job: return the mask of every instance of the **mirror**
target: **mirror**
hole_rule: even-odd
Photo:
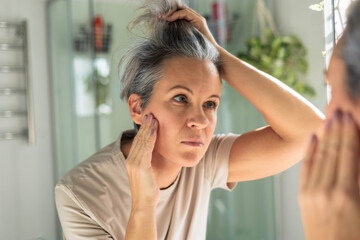
[[[134,17],[135,11],[139,5],[139,1],[106,1],[61,0],[50,2],[48,9],[49,13],[49,35],[51,50],[51,71],[53,111],[55,130],[57,180],[61,178],[66,172],[101,148],[116,140],[119,134],[124,130],[133,128],[126,103],[120,101],[119,94],[118,62],[122,53],[137,38],[127,32],[127,25]],[[303,239],[302,230],[296,200],[298,170],[296,166],[287,171],[274,177],[248,182],[239,183],[235,190],[229,193],[223,190],[216,190],[212,193],[208,217],[207,240],[218,239],[282,239]],[[321,55],[323,47],[323,22],[321,13],[317,14],[304,7],[312,2],[277,0],[265,1],[267,11],[274,16],[273,22],[277,25],[277,30],[283,34],[296,34],[303,39],[303,44],[308,50],[308,73],[300,80],[315,88],[316,96],[308,99],[321,109],[325,107],[325,87],[320,80],[324,61]],[[245,1],[230,0],[214,2],[193,0],[188,2],[189,6],[208,18],[209,26],[226,49],[234,54],[246,51],[246,40],[260,32],[257,16],[256,1],[249,0]],[[215,133],[244,133],[267,124],[259,112],[232,88],[225,84],[222,91],[222,102],[218,112],[218,124]],[[223,18],[215,18],[214,13],[222,6],[226,6]],[[299,26],[298,17],[308,16]],[[94,38],[90,33],[94,29]]]

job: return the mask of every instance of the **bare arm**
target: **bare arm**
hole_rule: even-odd
[[[155,212],[155,208],[151,209],[152,208],[148,209],[136,210],[132,209],[128,223],[126,231],[125,240],[134,240],[143,239],[156,240],[157,238],[156,225]]]
[[[242,135],[235,142],[230,156],[229,175],[228,182],[243,181],[257,179],[273,175],[285,170],[300,160],[306,146],[308,136],[322,123],[323,114],[296,92],[280,81],[242,61],[221,48],[219,48],[224,65],[224,79],[236,90],[255,106],[269,124],[270,125]]]
[[[224,71],[222,77],[226,81],[238,92],[242,95],[259,110],[269,125],[240,136],[236,141],[233,146],[230,157],[228,182],[233,182],[257,179],[269,176],[285,170],[300,160],[305,148],[308,136],[321,124],[324,115],[310,103],[293,90],[280,81],[242,61],[228,52],[216,43],[207,26],[204,18],[193,10],[185,7],[184,9],[173,13],[166,19],[169,21],[174,21],[178,19],[185,19],[189,21],[211,41],[218,49],[222,58]]]

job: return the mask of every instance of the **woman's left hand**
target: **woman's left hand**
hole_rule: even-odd
[[[322,141],[314,136],[305,158],[301,167],[299,197],[299,201],[303,224],[307,240],[344,240],[360,239],[360,201],[358,183],[360,152],[359,132],[355,123],[349,114],[342,115],[338,110],[328,122]]]
[[[175,21],[179,19],[184,19],[188,21],[196,28],[212,43],[216,46],[218,46],[208,27],[207,23],[205,18],[196,12],[192,9],[184,5],[183,9],[182,9],[175,11],[171,11],[167,14],[163,16],[166,20],[171,22]]]

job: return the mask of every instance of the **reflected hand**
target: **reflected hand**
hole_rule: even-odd
[[[163,16],[166,20],[172,22],[180,19],[184,19],[188,21],[204,35],[213,45],[217,47],[218,45],[216,42],[209,29],[205,18],[196,12],[192,9],[186,6],[183,6],[182,9],[175,11],[171,11]]]
[[[146,210],[150,208],[155,208],[159,198],[160,190],[157,184],[151,163],[154,146],[156,140],[158,124],[157,120],[150,114],[149,115],[145,115],[140,128],[136,136],[133,141],[128,157],[125,162],[126,167],[129,180],[132,198],[132,209],[137,211]]]
[[[326,239],[341,240],[345,239],[350,240],[360,239],[360,201],[358,185],[358,180],[360,153],[360,146],[358,129],[351,116],[347,113],[344,117],[339,111],[329,120],[322,141],[313,136],[312,141],[301,167],[299,197],[299,201],[302,219],[306,237],[307,240],[319,240]]]

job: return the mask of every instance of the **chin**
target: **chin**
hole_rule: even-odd
[[[180,164],[184,167],[193,167],[197,165],[200,161],[204,155],[204,154],[195,153],[191,152],[186,152],[188,153],[183,153],[181,157],[181,162]]]

